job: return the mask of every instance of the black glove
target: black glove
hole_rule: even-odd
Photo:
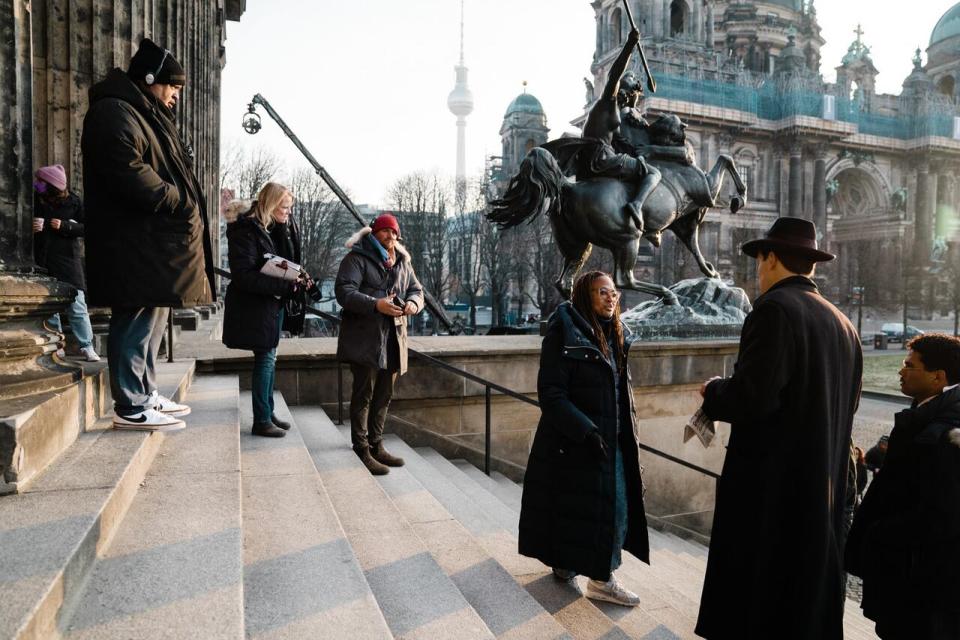
[[[608,459],[608,448],[599,432],[595,431],[591,431],[585,438],[585,444],[590,451],[591,451],[598,462],[602,462]]]

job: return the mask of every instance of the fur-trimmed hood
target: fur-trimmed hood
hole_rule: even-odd
[[[370,253],[363,245],[362,240],[373,232],[371,226],[364,226],[350,237],[345,244],[346,248],[365,253]],[[395,244],[396,252],[406,260],[409,261],[410,257],[409,253],[399,241]]]
[[[234,199],[226,205],[223,212],[225,221],[229,224],[234,222],[240,217],[249,213],[253,208],[256,201],[248,199]]]

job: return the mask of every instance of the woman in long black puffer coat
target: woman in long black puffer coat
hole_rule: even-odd
[[[574,285],[572,301],[562,303],[551,317],[542,346],[538,391],[542,412],[526,470],[519,528],[519,553],[539,559],[552,568],[556,579],[571,582],[578,573],[589,577],[586,597],[636,607],[640,598],[623,587],[612,573],[622,564],[621,549],[649,563],[649,549],[637,444],[636,421],[627,363],[629,346],[619,315],[619,294],[611,278],[601,271],[583,274]]]
[[[222,342],[229,348],[253,350],[254,364],[251,387],[254,419],[252,430],[253,435],[282,438],[291,425],[275,416],[273,393],[277,348],[284,321],[284,301],[302,298],[303,289],[309,286],[309,282],[291,281],[269,276],[259,272],[266,262],[265,254],[277,255],[296,263],[300,257],[299,236],[290,233],[293,196],[284,186],[268,182],[261,190],[254,203],[231,203],[227,213],[236,214],[237,209],[243,210],[227,228],[227,234],[231,280],[226,293]]]

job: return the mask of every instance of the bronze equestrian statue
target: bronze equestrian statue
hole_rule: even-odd
[[[704,259],[698,244],[698,229],[708,209],[716,206],[727,172],[738,189],[729,206],[734,214],[746,204],[746,187],[730,155],[721,155],[708,174],[697,168],[692,149],[686,144],[684,125],[677,116],[669,114],[649,125],[635,109],[644,89],[634,74],[624,71],[640,35],[633,29],[610,73],[604,92],[589,112],[583,138],[570,137],[558,139],[530,151],[502,197],[492,202],[487,217],[502,228],[510,228],[541,213],[548,213],[565,264],[555,284],[563,296],[568,298],[575,277],[595,245],[611,250],[614,258],[614,281],[617,286],[660,296],[669,304],[677,304],[676,296],[666,287],[636,280],[633,274],[642,237],[659,247],[661,233],[669,228],[693,254],[701,271],[708,277],[719,278],[716,268]]]

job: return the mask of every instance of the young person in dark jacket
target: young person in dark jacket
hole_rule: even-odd
[[[34,257],[37,264],[46,268],[50,275],[75,287],[77,296],[65,312],[70,322],[71,330],[78,342],[81,353],[88,362],[95,362],[101,360],[93,346],[93,333],[85,298],[86,283],[84,275],[83,261],[84,209],[79,197],[68,190],[66,172],[60,164],[40,168],[36,173],[34,185],[36,193],[33,227],[34,233]],[[59,314],[55,314],[49,321],[56,331],[62,333],[62,326]]]
[[[253,422],[252,433],[257,436],[283,437],[291,425],[275,416],[273,395],[277,346],[284,320],[284,302],[303,289],[307,282],[290,281],[263,274],[260,270],[266,262],[265,254],[273,254],[299,263],[301,248],[284,229],[291,220],[292,194],[284,187],[275,183],[266,183],[251,207],[232,202],[227,211],[240,207],[244,211],[227,226],[228,251],[231,279],[226,292],[222,342],[229,348],[253,350],[254,354],[252,385]]]
[[[185,428],[181,418],[191,409],[159,394],[156,382],[156,362],[170,307],[187,308],[211,302],[215,297],[213,264],[204,193],[194,173],[191,153],[181,139],[174,114],[187,76],[171,52],[144,38],[126,71],[116,68],[90,89],[90,106],[84,119],[81,143],[86,221],[86,262],[89,304],[111,308],[108,354],[110,380],[115,412],[115,429],[172,430]]]
[[[863,358],[858,335],[849,320],[819,292],[812,278],[817,263],[835,258],[817,248],[815,224],[799,218],[777,218],[764,237],[744,244],[741,251],[756,259],[759,294],[743,326],[736,365],[730,377],[712,379],[702,385],[703,412],[712,419],[731,423],[731,431],[717,492],[709,555],[695,633],[709,640],[750,640],[775,637],[781,640],[842,640],[845,577],[842,563],[852,424],[859,400]]]
[[[649,563],[649,548],[638,453],[637,426],[628,364],[629,342],[624,338],[628,330],[619,318],[619,295],[610,276],[600,271],[580,275],[572,290],[572,302],[563,302],[551,316],[543,342],[537,389],[542,411],[526,469],[519,525],[519,552],[551,566],[556,578],[571,583],[577,574],[589,576],[586,597],[635,607],[640,599],[620,584],[613,572],[620,566],[622,549]]]
[[[847,542],[845,560],[847,571],[863,578],[862,608],[865,616],[875,621],[877,635],[884,640],[955,640],[960,637],[960,387],[960,340],[951,336],[927,333],[908,342],[908,354],[899,373],[902,393],[914,399],[911,407],[896,414],[882,471],[875,476],[858,510]]]
[[[400,228],[395,216],[383,213],[368,227],[364,227],[347,242],[350,251],[341,262],[335,283],[336,299],[343,309],[337,349],[338,360],[349,363],[353,380],[350,405],[351,435],[353,449],[373,475],[388,474],[390,466],[403,466],[404,460],[386,451],[382,441],[384,423],[397,378],[407,370],[407,317],[419,313],[424,305],[423,291],[414,271],[409,254],[400,242]]]

